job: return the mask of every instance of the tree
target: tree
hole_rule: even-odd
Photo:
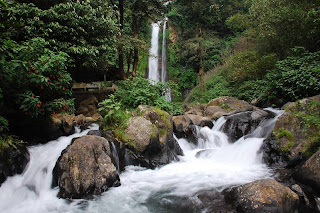
[[[273,0],[252,0],[249,12],[249,18],[250,24],[249,28],[259,43],[259,47],[262,52],[268,52],[266,53],[274,52],[283,59],[284,59],[294,46],[302,46],[307,48],[308,50],[315,51],[320,49],[320,42],[318,38],[320,31],[320,14],[319,9],[320,5],[319,1],[295,0],[294,1],[288,0],[281,0],[277,1]]]
[[[204,88],[203,79],[204,74],[203,61],[203,45],[204,33],[205,29],[208,30],[215,26],[219,26],[219,22],[222,20],[221,13],[219,2],[212,0],[189,1],[187,0],[177,0],[174,6],[177,12],[176,16],[181,19],[185,19],[182,23],[186,23],[190,26],[181,26],[182,36],[191,41],[192,43],[196,37],[198,45],[196,54],[197,56],[197,60],[199,80],[201,87]]]
[[[165,8],[163,4],[163,3],[158,0],[134,0],[129,3],[128,1],[127,8],[131,11],[132,17],[132,29],[134,41],[134,57],[133,64],[132,77],[136,77],[137,68],[139,59],[139,47],[138,45],[139,41],[136,41],[140,38],[138,37],[142,24],[143,24],[149,19],[153,21],[163,18],[163,13]]]
[[[111,64],[115,64],[114,56],[116,53],[116,45],[117,27],[115,19],[115,12],[107,1],[102,0],[82,1],[71,1],[67,0],[59,1],[49,1],[29,0],[21,4],[16,4],[16,6],[9,8],[11,19],[19,20],[23,25],[11,38],[16,41],[26,41],[36,37],[43,37],[49,44],[50,49],[67,53],[70,57],[69,59],[71,63],[68,64],[68,69],[76,72],[96,67],[98,62],[107,62]]]

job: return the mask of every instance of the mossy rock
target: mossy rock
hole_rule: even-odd
[[[276,143],[276,147],[277,151],[281,152],[287,161],[293,166],[299,163],[303,160],[308,159],[313,153],[317,151],[320,144],[319,142],[320,136],[320,95],[309,98],[305,98],[296,102],[290,102],[283,106],[283,110],[284,108],[286,112],[277,119],[273,132],[273,136]]]

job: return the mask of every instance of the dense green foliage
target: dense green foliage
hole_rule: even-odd
[[[316,95],[320,93],[320,52],[311,53],[302,51],[302,52],[295,56],[289,56],[285,59],[277,62],[276,68],[268,73],[265,78],[265,94],[267,99],[273,103],[277,103],[281,104],[285,103],[289,101],[294,101],[306,97],[310,97]]]
[[[282,0],[278,1],[257,0],[237,1],[241,6],[237,6],[231,11],[237,11],[233,15],[231,12],[224,22],[229,28],[231,32],[224,31],[220,31],[226,39],[230,34],[237,35],[237,39],[233,45],[233,50],[227,49],[219,54],[224,57],[223,64],[219,69],[218,76],[212,75],[212,79],[207,82],[203,93],[198,87],[191,93],[191,101],[206,102],[222,94],[233,96],[249,101],[258,99],[260,105],[275,105],[280,106],[289,101],[293,101],[308,96],[319,94],[319,59],[320,41],[319,37],[320,5],[320,1],[294,1]],[[212,84],[216,79],[220,79],[218,83]],[[235,2],[233,2],[229,6],[234,7]]]
[[[185,91],[194,87],[194,85],[198,82],[196,75],[201,73],[202,71],[206,72],[211,70],[216,66],[223,62],[223,56],[230,48],[234,42],[236,36],[230,31],[224,21],[231,15],[237,12],[241,6],[238,1],[231,1],[227,3],[223,1],[212,0],[208,1],[194,1],[176,0],[171,6],[168,14],[169,20],[169,24],[176,30],[172,32],[178,38],[176,42],[168,45],[168,69],[170,77],[179,84],[181,91]]]
[[[48,43],[51,50],[65,52],[70,56],[69,61],[69,65],[78,71],[86,67],[92,67],[96,66],[98,62],[104,61],[111,62],[115,60],[113,56],[116,52],[114,46],[117,28],[114,19],[114,12],[107,1],[96,0],[92,1],[69,1],[52,1],[48,2],[38,1],[26,1],[26,3],[15,4],[14,7],[8,7],[8,13],[10,16],[9,20],[18,20],[21,26],[18,31],[12,32],[11,39],[18,41],[26,41],[33,38],[38,37],[44,38]]]
[[[99,109],[100,113],[104,116],[104,120],[102,124],[103,129],[108,130],[113,130],[118,138],[122,141],[127,141],[125,137],[124,131],[128,126],[128,122],[131,117],[132,117],[132,113],[123,108],[122,104],[116,100],[115,99],[114,95],[110,95],[110,97],[99,104]]]
[[[63,53],[64,52],[55,53],[45,47],[47,43],[42,39],[36,38],[19,45],[11,41],[7,41],[2,48],[2,53],[6,54],[0,59],[0,69],[3,71],[0,73],[1,85],[3,92],[4,100],[7,105],[12,106],[18,105],[21,110],[28,116],[35,118],[42,115],[56,114],[62,112],[73,112],[74,108],[72,99],[64,99],[71,95],[70,86],[71,76],[66,72],[67,54]]]
[[[172,113],[177,114],[181,113],[181,108],[175,103],[166,101],[166,95],[169,90],[175,96],[179,95],[179,93],[176,89],[174,84],[164,84],[160,82],[156,83],[140,77],[137,77],[132,80],[126,80],[119,83],[119,90],[115,91],[115,96],[117,100],[121,101],[121,103],[124,107],[134,109],[140,105],[145,105],[156,106],[164,110]]]

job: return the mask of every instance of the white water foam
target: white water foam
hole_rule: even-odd
[[[31,162],[24,174],[9,178],[0,189],[0,212],[17,213],[21,212],[40,213],[59,212],[80,213],[84,212],[101,213],[144,213],[167,212],[160,209],[164,206],[176,202],[174,198],[185,197],[191,197],[203,190],[213,190],[220,191],[234,185],[244,184],[255,180],[272,177],[272,173],[263,162],[260,150],[264,138],[256,137],[263,131],[268,133],[273,126],[276,118],[263,123],[264,127],[250,136],[243,137],[234,143],[229,143],[226,135],[220,130],[225,122],[224,118],[220,118],[210,130],[207,126],[198,130],[198,145],[189,142],[185,139],[179,139],[178,141],[185,155],[180,157],[180,161],[171,163],[158,169],[153,170],[132,166],[128,166],[120,176],[122,186],[113,188],[95,199],[87,201],[79,200],[75,202],[68,203],[61,199],[56,198],[58,189],[50,189],[52,169],[61,151],[70,143],[73,136],[61,138],[45,145],[30,148],[31,156]],[[278,115],[282,111],[276,111]],[[87,133],[83,131],[82,135]]]

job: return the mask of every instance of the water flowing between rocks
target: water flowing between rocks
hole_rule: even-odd
[[[211,190],[219,192],[231,186],[247,183],[256,180],[272,177],[272,172],[263,162],[260,150],[265,136],[271,133],[277,118],[284,111],[267,109],[277,114],[276,117],[262,122],[258,128],[249,135],[244,136],[234,143],[230,143],[226,134],[220,131],[225,122],[224,116],[217,120],[212,129],[205,127],[197,129],[198,144],[196,145],[184,139],[177,140],[184,152],[179,162],[174,162],[160,168],[153,170],[132,166],[128,166],[120,176],[122,186],[113,188],[91,200],[78,200],[71,202],[56,197],[58,189],[51,189],[52,175],[53,168],[62,150],[66,148],[74,138],[87,134],[89,130],[98,129],[98,126],[93,126],[89,129],[67,137],[63,137],[43,145],[30,147],[31,160],[23,174],[8,178],[0,189],[0,212],[7,213],[47,213],[51,212],[80,213],[84,212],[105,213],[136,213],[181,212],[179,206],[184,199],[195,202],[201,202],[195,195],[202,191]]]

